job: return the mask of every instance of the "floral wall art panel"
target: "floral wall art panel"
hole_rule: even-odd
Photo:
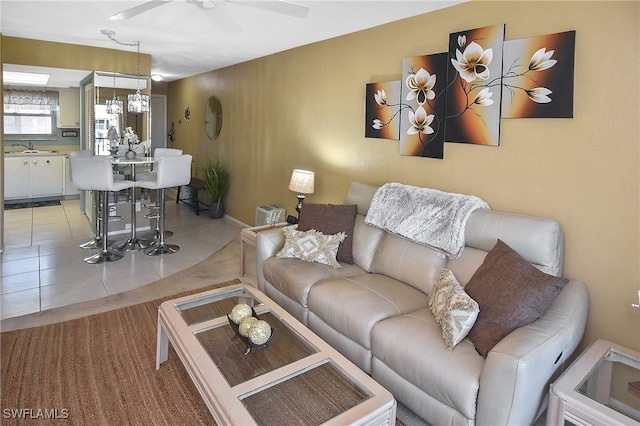
[[[388,81],[384,82],[370,83],[366,85],[366,108],[365,137],[398,140],[400,129],[400,118],[399,114],[400,110],[401,81]]]
[[[401,125],[400,132],[400,155],[416,156],[443,159],[444,150],[444,130],[446,91],[447,52],[436,54],[405,58],[402,65]]]
[[[445,136],[447,142],[455,142],[495,146],[499,146],[502,58],[505,29],[505,24],[498,25],[463,31],[450,34],[449,43],[449,57],[447,81],[446,128]]]
[[[504,47],[503,68],[503,86],[502,117],[507,118],[573,118],[573,112],[575,37],[575,30],[558,33],[507,41]]]

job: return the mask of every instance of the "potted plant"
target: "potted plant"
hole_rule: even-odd
[[[226,164],[222,162],[218,157],[207,162],[204,171],[204,187],[211,200],[209,207],[209,216],[212,218],[220,218],[224,216],[225,212],[224,201],[230,190],[230,173]]]

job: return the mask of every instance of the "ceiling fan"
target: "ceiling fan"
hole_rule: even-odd
[[[230,3],[265,10],[298,18],[307,18],[310,9],[307,6],[283,0],[263,1],[209,0],[186,0],[187,3],[194,4],[203,10],[216,8],[216,3]],[[116,20],[122,20],[129,19],[170,2],[174,0],[151,0],[134,7],[112,15],[109,19]],[[234,33],[241,33],[242,29],[236,24],[218,7],[215,14],[205,13],[217,25],[223,27],[227,31]]]

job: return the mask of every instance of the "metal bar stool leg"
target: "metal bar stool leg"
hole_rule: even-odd
[[[80,248],[85,249],[96,249],[101,247],[101,226],[99,198],[99,191],[92,191],[92,196],[94,200],[94,212],[95,216],[93,233],[94,235],[92,239],[86,242],[79,245]]]
[[[158,193],[160,208],[158,220],[160,225],[159,234],[159,239],[156,244],[146,250],[145,249],[145,253],[152,256],[157,255],[171,254],[176,252],[179,250],[179,246],[172,244],[167,244],[165,241],[165,236],[164,232],[165,224],[165,201],[164,197],[165,193],[165,188],[158,189]]]
[[[101,251],[95,255],[85,258],[84,261],[91,264],[95,264],[114,261],[121,259],[123,254],[113,249],[109,248],[108,239],[108,191],[99,191],[98,195],[98,199],[100,206],[101,241]]]

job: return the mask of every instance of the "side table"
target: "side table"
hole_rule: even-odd
[[[564,425],[566,420],[573,424],[582,425],[640,425],[640,391],[637,387],[640,381],[640,353],[605,340],[597,340],[588,347],[557,380],[550,386],[549,401],[547,413],[547,425]]]
[[[254,248],[256,245],[256,237],[257,233],[264,230],[278,227],[282,227],[290,225],[289,223],[285,222],[281,222],[272,225],[270,224],[252,227],[244,228],[241,231],[240,254],[240,266],[239,273],[241,278],[244,274],[245,270],[245,243],[252,245]]]

